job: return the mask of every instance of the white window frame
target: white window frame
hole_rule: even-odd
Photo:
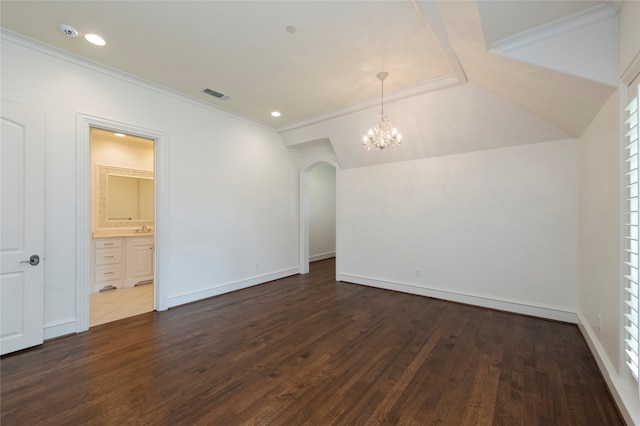
[[[640,101],[638,97],[638,85],[635,81],[628,92],[627,105],[623,112],[623,199],[624,203],[623,212],[623,328],[623,337],[624,361],[635,380],[639,381],[640,371],[640,286],[640,248],[639,244],[640,236],[640,150],[639,130],[640,114]]]

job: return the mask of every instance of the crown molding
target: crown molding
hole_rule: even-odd
[[[504,53],[542,41],[546,39],[552,38],[577,29],[585,27],[616,16],[617,14],[615,9],[605,4],[600,4],[583,11],[574,14],[519,33],[500,40],[493,43],[491,51],[497,53]]]
[[[385,95],[385,105],[389,104],[402,99],[466,83],[460,81],[455,76],[450,74],[430,81],[424,84],[399,91],[391,95]],[[311,117],[311,118],[286,126],[276,129],[277,133],[282,133],[348,115],[360,111],[374,107],[379,106],[380,98],[370,101],[364,102],[354,106]]]
[[[620,80],[624,85],[629,86],[640,76],[640,51],[638,51],[632,61],[621,75]]]
[[[190,104],[208,109],[225,116],[231,118],[272,131],[276,130],[275,128],[234,113],[211,104],[204,101],[173,90],[131,74],[112,68],[100,63],[81,57],[59,48],[33,39],[0,27],[0,40],[7,41],[38,52],[70,63],[124,82],[135,85]]]

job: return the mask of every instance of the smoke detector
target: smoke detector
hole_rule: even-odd
[[[79,33],[78,32],[75,28],[67,24],[63,24],[60,26],[60,30],[67,36],[71,38],[77,37]]]

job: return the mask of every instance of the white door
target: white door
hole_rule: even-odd
[[[43,343],[44,243],[44,114],[31,107],[3,100],[0,112],[1,135],[0,144],[0,318],[0,353],[5,354]]]

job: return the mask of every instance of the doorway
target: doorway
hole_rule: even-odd
[[[154,179],[154,140],[121,132],[90,127],[91,212],[90,273],[89,327],[152,311],[154,296],[153,291]]]
[[[309,171],[308,183],[309,203],[309,263],[335,257],[336,238],[336,210],[335,181],[336,169],[332,165],[323,162],[313,165]]]
[[[167,198],[168,138],[166,133],[151,129],[81,113],[77,113],[77,158],[76,166],[78,171],[77,192],[76,271],[76,310],[75,333],[89,330],[89,304],[91,276],[91,256],[92,244],[91,223],[91,203],[90,132],[92,127],[146,138],[154,141],[154,205],[155,203],[153,234],[153,275],[154,310],[161,311],[168,309],[168,291],[164,283],[167,265],[166,244],[164,244],[167,212]]]
[[[337,220],[338,202],[337,190],[338,186],[338,168],[334,161],[322,159],[310,162],[300,173],[300,274],[309,273],[309,263],[331,258],[336,258],[336,279],[338,279],[339,263],[339,244]]]

